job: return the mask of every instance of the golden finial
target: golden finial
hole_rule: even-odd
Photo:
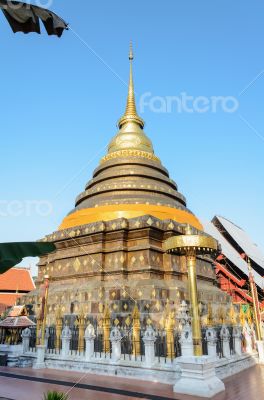
[[[63,317],[62,312],[61,306],[59,304],[56,308],[55,315],[56,319],[61,319]]]
[[[239,315],[240,323],[243,327],[245,323],[245,314],[243,308],[242,304],[241,306],[240,304],[240,311]]]
[[[238,322],[238,314],[236,306],[232,303],[231,304],[229,313],[230,317],[230,321],[232,325],[236,325]]]
[[[111,315],[110,313],[109,306],[107,305],[105,305],[105,308],[103,314],[103,318],[106,319],[110,319]]]
[[[250,326],[252,325],[252,315],[251,310],[249,305],[246,313],[246,315],[247,321]]]
[[[185,228],[184,226],[184,231],[185,235],[192,235],[193,231],[192,232],[192,228],[190,224],[186,224]]]
[[[131,62],[134,58],[133,51],[132,41],[130,41],[130,48],[129,55],[129,59]]]
[[[136,303],[132,312],[132,317],[135,321],[135,319],[139,319],[140,317],[140,312],[138,307]]]
[[[144,123],[143,119],[140,118],[137,113],[135,101],[134,87],[133,78],[133,63],[134,57],[132,43],[131,41],[130,44],[129,56],[130,66],[130,70],[129,81],[128,92],[127,103],[125,113],[121,118],[118,123],[120,129],[125,123],[130,122],[134,122],[140,125],[141,129],[142,128],[144,127]]]
[[[129,80],[127,101],[125,113],[118,122],[119,131],[117,133],[112,139],[108,147],[108,154],[101,160],[104,162],[111,158],[114,154],[119,157],[121,153],[125,156],[129,151],[131,156],[143,156],[147,153],[148,158],[152,159],[153,157],[156,159],[151,141],[146,135],[143,130],[144,126],[144,120],[138,116],[136,109],[133,76],[133,61],[134,57],[132,43],[130,43],[129,55],[130,71]]]
[[[208,308],[206,322],[207,326],[212,326],[213,324],[213,311],[211,302],[208,303]]]

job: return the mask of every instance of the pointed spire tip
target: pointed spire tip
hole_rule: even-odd
[[[138,116],[136,108],[135,97],[134,89],[133,76],[133,70],[132,61],[134,58],[132,43],[132,41],[130,41],[129,57],[130,65],[129,83],[128,86],[128,94],[126,108],[124,115],[121,118],[118,123],[119,128],[121,128],[125,123],[130,122],[134,122],[138,124],[143,130],[144,124],[144,123],[143,119]]]
[[[132,41],[130,41],[130,48],[129,55],[129,59],[131,62],[134,58],[133,49]]]

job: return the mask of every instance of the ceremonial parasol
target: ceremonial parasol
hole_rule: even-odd
[[[44,25],[48,35],[55,35],[59,37],[63,34],[63,31],[68,29],[68,24],[64,20],[54,13],[47,9],[37,6],[22,2],[6,0],[0,0],[0,8],[5,16],[11,27],[14,33],[19,32],[28,33],[32,32],[41,33],[40,26],[40,19]]]

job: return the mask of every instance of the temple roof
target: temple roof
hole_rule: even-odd
[[[132,45],[130,45],[129,59],[130,65],[128,92],[125,114],[118,121],[118,131],[110,142],[107,153],[102,159],[100,164],[95,170],[92,178],[87,184],[84,191],[77,197],[74,210],[66,217],[60,227],[62,229],[98,221],[104,221],[122,217],[131,218],[147,214],[155,216],[161,219],[170,219],[184,223],[189,223],[198,229],[202,229],[202,225],[186,206],[186,199],[178,190],[176,183],[171,179],[168,172],[154,152],[152,143],[144,131],[144,122],[137,112],[135,100],[133,73],[133,57]]]
[[[220,216],[216,216],[213,221],[217,227],[217,222],[219,222],[224,229],[230,236],[240,249],[248,255],[259,267],[260,272],[264,273],[264,256],[259,247],[254,243],[246,232],[241,228],[229,220],[225,218]]]
[[[7,328],[25,328],[31,326],[35,326],[35,323],[30,320],[27,316],[22,316],[18,317],[8,317],[1,322],[0,323],[0,327]]]
[[[21,296],[21,294],[17,293],[1,293],[0,296],[0,314],[6,310],[8,308],[14,305],[16,302]]]
[[[220,244],[222,249],[222,253],[227,259],[231,261],[233,265],[243,272],[248,277],[248,266],[245,260],[241,258],[241,254],[237,250],[224,236],[220,230],[211,222],[207,222],[203,221],[203,225],[206,232],[215,238]],[[257,271],[253,270],[254,279],[257,285],[262,289],[263,285],[263,279],[261,275]]]
[[[8,314],[8,317],[15,317],[28,316],[28,313],[25,305],[18,305],[20,306],[14,305],[11,310]]]
[[[35,286],[31,276],[30,270],[25,268],[12,268],[0,276],[0,291],[7,291],[28,292],[36,288],[35,287]]]
[[[0,274],[0,314],[7,308],[13,306],[16,302],[23,294],[31,291],[35,289],[35,285],[32,279],[31,274],[29,269],[23,268],[12,268],[3,274]]]

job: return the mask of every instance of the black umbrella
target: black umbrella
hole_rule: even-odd
[[[67,31],[68,27],[66,22],[54,13],[48,10],[41,7],[36,6],[22,2],[5,0],[0,0],[0,7],[2,10],[14,33],[19,32],[29,33],[32,32],[41,33],[40,28],[40,20],[42,21],[47,31],[48,35],[56,35],[60,38],[65,28]]]

